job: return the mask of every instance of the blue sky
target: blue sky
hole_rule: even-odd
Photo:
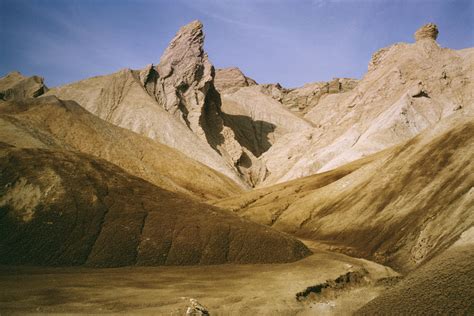
[[[0,76],[15,69],[27,75],[36,74],[45,77],[47,85],[54,86],[98,75],[111,73],[126,67],[137,69],[151,63],[158,63],[160,56],[179,27],[195,19],[203,21],[206,35],[205,49],[215,67],[237,66],[260,83],[278,82],[287,87],[299,86],[308,82],[329,80],[335,77],[360,77],[365,74],[372,52],[396,42],[413,42],[413,32],[427,22],[437,23],[440,30],[438,41],[442,46],[458,49],[474,46],[474,0],[327,0],[257,0],[253,1],[207,0],[128,0],[0,0]]]

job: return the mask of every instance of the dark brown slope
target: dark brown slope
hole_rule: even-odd
[[[214,203],[221,207],[233,210],[245,217],[297,236],[330,244],[332,249],[382,262],[403,271],[410,270],[431,259],[451,245],[463,231],[474,225],[474,137],[474,118],[452,117],[434,130],[428,130],[410,141],[359,161],[351,163],[329,172],[254,191]]]
[[[383,293],[358,311],[355,315],[474,315],[474,244],[451,248],[409,275],[393,288]]]
[[[309,250],[299,241],[284,234],[240,218],[235,215],[211,206],[191,200],[185,196],[161,189],[139,178],[130,175],[115,165],[88,155],[63,151],[55,151],[44,149],[18,149],[1,142],[0,160],[0,264],[64,265],[85,265],[103,267],[134,265],[184,265],[232,263],[266,263],[296,261],[309,254]]]
[[[15,146],[29,148],[33,147],[74,150],[102,158],[119,166],[128,172],[167,190],[184,193],[203,200],[211,198],[225,197],[242,192],[240,186],[222,174],[198,162],[193,160],[176,150],[130,131],[111,124],[91,114],[73,101],[64,101],[52,96],[35,99],[30,99],[8,102],[0,102],[0,140]]]

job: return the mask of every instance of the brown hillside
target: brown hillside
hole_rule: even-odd
[[[241,188],[227,177],[187,157],[176,150],[145,137],[106,122],[88,112],[73,101],[62,101],[53,96],[7,103],[0,103],[0,133],[2,141],[18,147],[34,147],[75,150],[105,159],[123,168],[130,173],[168,190],[185,193],[201,199],[224,197],[241,192]]]
[[[123,170],[103,160],[83,154],[34,148],[30,149],[17,149],[2,143],[0,154],[0,264],[67,265],[83,265],[107,267],[131,265],[187,265],[229,263],[267,263],[296,261],[311,253],[300,241],[284,234],[246,220],[220,209],[191,200],[185,196],[161,189],[143,180],[128,174]]]
[[[409,142],[328,172],[251,192],[215,203],[220,206],[231,209],[245,217],[303,238],[318,240],[331,244],[333,249],[383,262],[401,269],[412,269],[447,247],[458,238],[460,234],[474,224],[474,198],[473,194],[474,180],[474,140],[474,120],[470,117],[453,127],[449,125],[463,120],[458,117],[447,121],[436,130],[427,131]]]
[[[386,291],[355,313],[357,315],[474,315],[474,309],[474,268],[474,244],[472,238],[474,229],[470,229],[471,241],[467,243],[455,244],[443,253],[409,275],[393,288]]]

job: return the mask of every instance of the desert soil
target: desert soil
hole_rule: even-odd
[[[184,315],[190,297],[194,298],[207,307],[212,315],[227,314],[279,315],[332,314],[350,314],[381,293],[386,287],[373,285],[380,279],[397,277],[398,273],[389,268],[366,260],[352,258],[344,255],[313,249],[314,254],[300,261],[287,264],[229,265],[165,267],[130,267],[103,269],[96,269],[80,267],[50,267],[0,266],[0,312],[5,313],[101,313],[119,312],[124,313]],[[332,280],[351,271],[364,271],[368,272],[362,284],[348,284],[341,290],[327,291],[324,296],[311,294],[305,301],[296,300],[296,294],[310,286]]]

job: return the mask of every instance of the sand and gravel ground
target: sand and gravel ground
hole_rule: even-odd
[[[348,314],[359,308],[379,294],[384,289],[373,285],[377,279],[394,277],[398,274],[391,269],[366,260],[356,259],[340,254],[316,250],[314,254],[300,261],[288,264],[231,265],[168,267],[133,267],[102,269],[96,269],[79,267],[75,268],[16,267],[0,266],[0,314],[21,313],[96,313],[123,312],[125,313],[183,315],[190,297],[194,298],[207,307],[212,314],[257,314],[278,315],[307,314],[317,312],[324,314]],[[302,302],[296,300],[296,293],[304,290],[310,286],[334,279],[350,271],[359,271],[364,269],[368,271],[367,283],[351,286],[322,298],[311,297]]]

